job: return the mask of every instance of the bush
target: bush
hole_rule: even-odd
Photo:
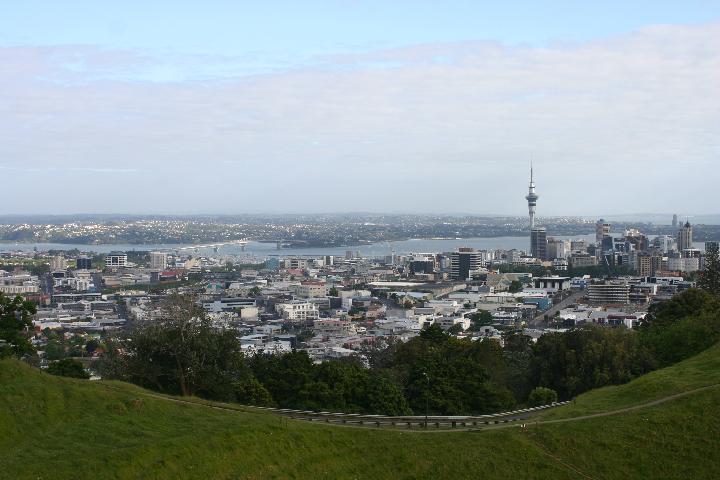
[[[713,296],[699,289],[691,289],[673,297],[672,299],[652,307],[647,323],[640,329],[640,334],[642,345],[651,352],[659,367],[667,366],[678,362],[697,354],[716,343],[720,340],[720,302]]]
[[[529,406],[534,407],[552,404],[557,401],[557,392],[551,389],[543,387],[535,387],[531,392],[529,396],[528,401]]]
[[[75,360],[67,358],[50,364],[47,372],[53,375],[74,378],[87,379],[91,378],[89,374],[84,368],[82,364]]]

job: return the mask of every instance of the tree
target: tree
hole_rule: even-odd
[[[452,335],[456,335],[462,333],[463,331],[463,327],[461,323],[457,323],[452,326],[448,329],[448,333]]]
[[[86,343],[85,348],[88,354],[92,355],[95,351],[102,347],[99,341],[95,339],[91,339]]]
[[[698,287],[703,290],[715,296],[720,296],[720,253],[716,244],[710,244],[706,252],[705,259],[705,269],[700,272],[700,276],[698,282]]]
[[[720,340],[720,298],[700,289],[689,289],[664,302],[651,306],[646,321],[640,328],[640,337],[642,345],[650,351],[658,366],[666,366],[690,357],[702,351]]]
[[[523,287],[523,283],[517,280],[513,280],[510,284],[507,290],[511,293],[516,293],[522,291]]]
[[[449,336],[438,324],[434,323],[423,329],[420,333],[420,338],[427,342],[438,344],[443,342],[449,339]]]
[[[337,288],[333,286],[333,287],[330,288],[328,292],[328,296],[333,297],[337,297],[339,296],[339,292]]]
[[[31,266],[29,270],[32,275],[41,276],[42,276],[50,272],[50,265],[46,263],[39,263]]]
[[[528,403],[530,407],[535,407],[540,406],[549,405],[557,401],[557,392],[551,389],[543,387],[536,387],[531,391],[528,399]]]
[[[479,310],[471,315],[470,318],[472,322],[471,329],[473,331],[479,331],[480,327],[490,325],[493,323],[493,319],[492,315],[489,311],[483,310]]]
[[[83,365],[79,362],[70,358],[66,358],[52,363],[48,366],[48,373],[58,376],[83,379],[89,379],[90,377],[89,373],[84,369]]]
[[[12,299],[0,293],[0,358],[11,356],[21,357],[33,353],[34,349],[27,336],[27,333],[32,326],[31,317],[36,311],[35,305],[19,296]]]
[[[205,316],[204,310],[197,305],[192,297],[175,295],[168,298],[161,308],[162,315],[155,323],[141,326],[134,331],[125,347],[127,355],[118,355],[116,348],[107,355],[108,360],[120,364],[105,366],[104,371],[115,372],[119,378],[166,393],[201,396],[207,398],[232,402],[240,395],[245,399],[248,395],[246,385],[250,380],[251,374],[244,360],[238,338],[235,331],[215,328]]]
[[[531,385],[542,386],[555,390],[561,398],[570,398],[590,389],[597,388],[608,385],[625,383],[651,370],[654,365],[648,351],[640,342],[639,336],[632,330],[621,328],[613,329],[594,326],[589,326],[560,333],[547,333],[541,336],[533,347],[533,355],[531,367]]]

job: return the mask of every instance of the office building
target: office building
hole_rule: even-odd
[[[679,255],[677,256],[669,256],[667,262],[667,269],[670,271],[682,272],[687,273],[698,271],[700,268],[700,259],[697,257],[684,257]]]
[[[434,273],[436,266],[436,260],[434,254],[413,254],[409,262],[410,274],[430,274]]]
[[[571,252],[572,254],[579,253],[587,253],[588,247],[588,243],[584,240],[571,240],[570,245]]]
[[[482,267],[482,256],[480,252],[476,252],[473,248],[466,247],[462,247],[457,250],[459,251],[451,253],[451,279],[456,280],[465,280],[470,278],[472,272],[476,271]]]
[[[165,270],[167,267],[167,253],[163,252],[150,252],[150,268],[154,270]]]
[[[678,251],[682,252],[684,250],[693,248],[693,236],[692,227],[687,220],[686,223],[680,228],[678,232],[677,245]]]
[[[653,263],[652,261],[653,257],[649,254],[644,252],[642,253],[635,253],[634,257],[635,267],[638,276],[646,277],[654,275],[653,268]]]
[[[676,243],[675,239],[671,236],[667,235],[659,235],[652,240],[652,246],[666,254],[670,251],[676,249]]]
[[[50,266],[52,271],[67,270],[67,262],[65,258],[61,255],[56,255],[51,258],[50,262]]]
[[[569,242],[562,240],[556,239],[549,237],[547,244],[547,260],[566,259],[569,254]]]
[[[86,256],[76,257],[76,268],[79,270],[88,270],[92,268],[92,259]]]
[[[543,260],[547,260],[547,233],[545,227],[539,227],[531,229],[531,256],[538,259]]]
[[[125,252],[113,251],[107,255],[105,260],[105,264],[107,268],[122,268],[127,266],[127,255]]]
[[[596,244],[600,245],[603,241],[604,237],[609,236],[611,232],[611,224],[607,222],[603,219],[599,219],[596,223]]]
[[[598,263],[598,259],[596,256],[585,253],[573,253],[569,258],[569,264],[571,268],[580,268],[596,266]]]
[[[629,304],[630,287],[627,283],[620,281],[616,282],[607,282],[603,284],[590,284],[587,288],[587,297],[589,302],[595,304]]]

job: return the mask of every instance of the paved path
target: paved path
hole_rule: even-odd
[[[356,428],[370,428],[374,430],[400,431],[421,433],[440,432],[496,430],[497,429],[525,427],[581,421],[596,418],[621,414],[654,406],[718,387],[720,383],[681,392],[648,402],[629,406],[614,410],[567,418],[533,421],[522,424],[521,420],[529,420],[533,414],[521,415],[515,415],[507,418],[511,423],[501,423],[489,425],[462,427],[451,429],[420,428],[416,429],[400,429],[396,427],[376,427],[372,425],[356,425],[327,422],[317,422],[328,425]],[[280,413],[264,410],[257,410],[253,407],[241,406],[233,407],[220,404],[213,404],[194,401],[147,392],[138,392],[140,395],[170,402],[192,405],[197,407],[214,409],[238,413],[274,413],[279,416],[284,416]],[[115,390],[122,390],[110,385],[102,384],[106,387]],[[302,418],[292,418],[298,420],[306,420]]]

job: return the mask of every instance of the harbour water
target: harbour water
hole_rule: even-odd
[[[237,244],[225,245],[217,248],[218,255],[252,256],[262,258],[277,256],[316,256],[325,255],[344,256],[347,251],[358,252],[364,257],[376,257],[394,254],[446,252],[454,251],[459,247],[471,247],[477,249],[510,249],[529,250],[529,237],[505,237],[455,239],[413,239],[398,241],[381,242],[358,246],[328,247],[300,247],[277,249],[276,244],[250,241],[243,247]],[[26,251],[70,250],[77,249],[83,252],[100,254],[116,251],[175,251],[180,248],[193,246],[185,244],[110,244],[92,245],[37,243],[0,243],[0,251]],[[184,253],[200,255],[210,255],[216,252],[213,248],[185,248]],[[594,235],[581,235],[570,237],[555,237],[565,239],[582,239],[594,243]]]
[[[529,237],[506,236],[502,237],[455,239],[413,239],[398,241],[381,242],[358,246],[326,247],[298,247],[277,249],[276,244],[251,241],[243,247],[238,244],[223,245],[215,249],[207,247],[196,248],[188,244],[111,244],[89,245],[42,243],[0,243],[0,252],[17,251],[25,251],[72,250],[77,249],[84,253],[104,254],[113,251],[177,251],[182,248],[184,253],[192,255],[218,255],[235,256],[261,259],[276,256],[317,256],[324,255],[345,256],[347,251],[357,252],[364,257],[379,257],[394,254],[450,252],[460,247],[470,247],[481,250],[501,249],[506,250],[515,249],[529,251]],[[558,236],[554,238],[570,240],[584,240],[590,243],[595,242],[595,234],[572,236]],[[694,247],[704,251],[704,242],[694,242]]]

